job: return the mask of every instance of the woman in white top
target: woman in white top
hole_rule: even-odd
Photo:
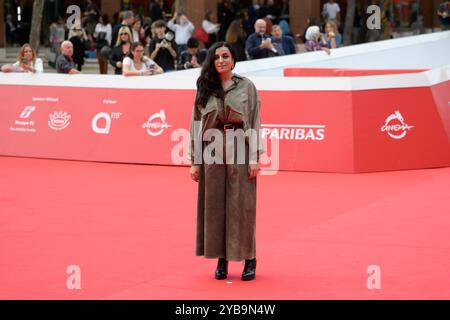
[[[108,74],[108,57],[101,53],[104,47],[110,47],[112,39],[112,27],[109,22],[109,18],[107,14],[105,14],[99,18],[99,23],[96,25],[94,34],[95,42],[95,46],[97,50],[97,58],[100,70],[100,74]]]
[[[12,64],[5,65],[1,68],[3,72],[20,72],[39,73],[43,73],[43,63],[41,59],[36,57],[36,53],[30,44],[24,44],[21,49],[16,63]]]
[[[112,27],[109,21],[108,15],[104,14],[105,15],[100,16],[99,21],[95,27],[94,38],[98,39],[99,38],[104,39],[107,41],[107,45],[110,46],[111,45],[112,37]]]
[[[205,47],[209,48],[211,45],[217,41],[217,32],[218,34],[220,28],[220,24],[213,23],[214,19],[214,14],[212,10],[208,10],[205,15],[205,17],[203,21],[202,22],[202,27],[208,35],[208,41],[209,42],[205,43]]]
[[[138,15],[134,21],[132,25],[132,30],[133,42],[144,42],[145,38],[145,31],[142,26],[142,20]]]
[[[160,74],[164,72],[162,68],[151,59],[145,56],[144,55],[144,46],[138,42],[134,42],[131,46],[129,56],[124,58],[122,65],[123,65],[123,76],[146,76],[151,75]]]

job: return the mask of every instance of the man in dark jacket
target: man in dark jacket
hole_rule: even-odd
[[[278,45],[280,49],[283,53],[281,54],[286,55],[295,54],[296,52],[296,48],[294,40],[292,37],[283,35],[282,28],[278,25],[273,25],[272,28],[272,42],[274,46]]]
[[[207,49],[199,49],[199,43],[197,39],[193,37],[190,37],[187,43],[187,50],[183,51],[180,55],[178,66],[178,70],[194,68],[199,68],[202,64],[206,57]]]
[[[69,41],[64,41],[61,45],[61,54],[57,57],[56,61],[56,65],[57,73],[70,74],[77,74],[80,72],[74,67],[76,67],[75,63],[72,58],[73,52],[73,46],[71,42]]]
[[[270,37],[265,34],[266,30],[266,22],[262,19],[258,19],[255,23],[255,32],[249,36],[246,42],[246,52],[250,59],[257,59],[271,57],[276,56],[281,54],[273,45]]]

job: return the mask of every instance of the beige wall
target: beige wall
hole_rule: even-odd
[[[290,0],[290,23],[291,31],[295,34],[301,34],[307,26],[307,21],[306,21],[309,16],[313,16],[319,18],[320,18],[320,1],[316,0]]]
[[[121,1],[101,0],[101,8],[102,14],[107,14],[112,24],[113,19],[113,15],[121,10]]]

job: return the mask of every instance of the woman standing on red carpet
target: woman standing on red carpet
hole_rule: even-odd
[[[258,161],[262,148],[260,136],[260,99],[254,84],[248,79],[232,73],[236,62],[236,53],[230,45],[224,42],[217,42],[209,49],[197,85],[197,92],[191,120],[191,139],[190,156],[192,163],[190,174],[193,180],[199,182],[198,191],[197,224],[196,255],[218,260],[215,278],[219,280],[226,279],[228,272],[228,261],[246,261],[241,279],[245,281],[255,279],[256,265],[256,243],[255,239],[256,223],[256,179],[259,170]],[[224,145],[214,151],[214,160],[221,159],[212,163],[203,158],[204,153],[217,139],[205,138],[212,131],[218,133],[223,139]],[[229,131],[245,133],[245,139],[240,148],[225,141]],[[230,153],[236,156],[229,162]],[[230,152],[230,145],[237,152]],[[239,151],[245,160],[239,159]]]

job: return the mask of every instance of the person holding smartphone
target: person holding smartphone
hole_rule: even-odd
[[[134,42],[131,46],[129,56],[125,57],[122,64],[123,66],[123,76],[148,76],[153,75],[160,74],[164,72],[162,68],[151,59],[145,56],[144,55],[144,46],[139,42]]]
[[[13,64],[9,64],[5,65],[0,69],[4,72],[20,72],[39,73],[43,73],[43,63],[41,59],[36,57],[36,53],[30,44],[24,44],[21,49],[17,61]]]
[[[250,59],[257,59],[271,57],[276,56],[281,54],[277,50],[273,45],[270,37],[266,34],[267,26],[266,21],[262,19],[258,19],[255,23],[254,27],[256,31],[247,38],[245,48],[246,52]]]

